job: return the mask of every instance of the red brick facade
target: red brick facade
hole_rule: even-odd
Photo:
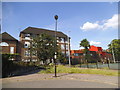
[[[39,35],[43,33],[45,33],[54,37],[55,35],[55,31],[51,30],[44,29],[38,28],[29,27],[25,29],[26,30],[21,31],[19,37],[20,37],[20,41],[17,40],[9,34],[5,32],[1,34],[2,36],[2,42],[1,40],[0,44],[2,47],[2,48],[1,52],[3,53],[18,54],[14,59],[15,60],[30,61],[31,57],[32,59],[32,61],[36,61],[38,59],[36,55],[31,55],[33,56],[29,55],[29,53],[30,47],[26,47],[27,43],[29,46],[31,39],[30,37],[35,37],[33,36]],[[69,42],[69,50],[70,48],[70,38],[68,38],[68,36],[61,32],[57,31],[56,35],[57,37],[57,44],[61,46],[60,47],[63,54],[64,53],[65,56],[67,56],[68,52],[68,40]],[[2,45],[2,44],[6,44],[7,45]]]
[[[94,57],[96,53],[101,60],[104,59],[112,59],[112,55],[107,52],[103,51],[102,47],[98,47],[91,45],[93,46],[90,46],[89,50],[91,54],[93,54]],[[72,50],[70,51],[71,55],[72,60],[73,59],[75,58],[79,59],[81,57],[82,58],[83,57],[83,53],[84,49],[80,50]]]
[[[21,60],[26,61],[30,61],[31,57],[33,61],[36,61],[38,59],[37,56],[30,55],[28,52],[29,52],[30,48],[25,46],[27,46],[27,44],[30,45],[31,38],[33,38],[35,36],[39,35],[43,33],[45,33],[54,37],[55,35],[55,31],[51,30],[44,29],[31,27],[29,27],[27,28],[21,32],[20,33],[20,37],[19,35],[21,44],[22,45],[21,50]],[[56,35],[57,37],[57,44],[60,45],[62,53],[64,53],[65,57],[68,53],[68,36],[61,32],[57,31]],[[69,46],[70,48],[70,43]]]
[[[0,44],[2,51],[1,51],[3,54],[20,54],[20,50],[19,45],[20,47],[19,41],[15,39],[15,38],[8,34],[9,33],[4,32],[3,34],[2,32],[2,41],[0,41]],[[16,55],[14,59],[13,57],[13,60],[20,60],[19,56],[20,57],[19,55],[17,55],[17,57]]]

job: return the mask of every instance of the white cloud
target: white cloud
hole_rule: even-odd
[[[116,14],[112,16],[113,17],[107,20],[97,21],[95,23],[87,22],[85,24],[84,23],[82,27],[79,28],[85,31],[89,30],[93,30],[98,29],[105,30],[111,28],[116,29],[118,26],[118,14]],[[99,24],[101,21],[102,24],[101,25]]]
[[[104,23],[102,28],[104,29],[113,28],[117,28],[118,26],[118,15],[117,14],[113,15],[114,16],[110,19],[106,20],[106,22]]]
[[[86,31],[87,30],[96,29],[100,28],[100,26],[97,22],[95,23],[86,22],[82,27],[79,28]]]
[[[90,45],[100,45],[102,43],[100,42],[90,41]]]
[[[84,47],[80,47],[80,49],[84,49]]]

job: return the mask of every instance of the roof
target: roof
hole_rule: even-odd
[[[22,32],[23,33],[26,34],[24,33],[34,34],[38,34],[45,33],[49,35],[55,36],[55,30],[50,30],[41,28],[29,27],[24,30],[20,32],[20,37]],[[67,38],[67,35],[59,31],[57,31],[56,36]]]
[[[0,38],[3,38],[1,39],[3,40],[7,40],[18,41],[17,39],[16,39],[6,32],[2,32],[4,33],[0,34]],[[3,37],[1,37],[1,36],[2,36]]]
[[[93,45],[89,47],[91,48],[88,50],[93,51],[102,51],[102,47],[97,47]]]

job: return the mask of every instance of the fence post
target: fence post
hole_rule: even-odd
[[[109,57],[107,60],[108,64],[108,68],[110,69],[109,61]]]
[[[98,61],[96,61],[96,66],[98,70]]]
[[[87,68],[89,68],[88,64],[88,60],[86,59]]]
[[[80,67],[82,66],[81,63],[82,65],[81,59],[80,57]]]

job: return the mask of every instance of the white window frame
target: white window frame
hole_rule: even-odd
[[[24,52],[24,56],[27,57],[31,56],[30,55],[30,51],[29,50],[25,50]]]
[[[30,46],[30,42],[25,42],[24,44],[24,48],[29,48]],[[27,46],[26,47],[26,45],[27,45]]]
[[[10,47],[10,53],[13,54],[14,54],[14,47]]]
[[[0,45],[1,46],[9,46],[9,44],[5,42],[1,42]]]
[[[61,49],[64,50],[65,50],[65,45],[63,44],[61,44]]]

